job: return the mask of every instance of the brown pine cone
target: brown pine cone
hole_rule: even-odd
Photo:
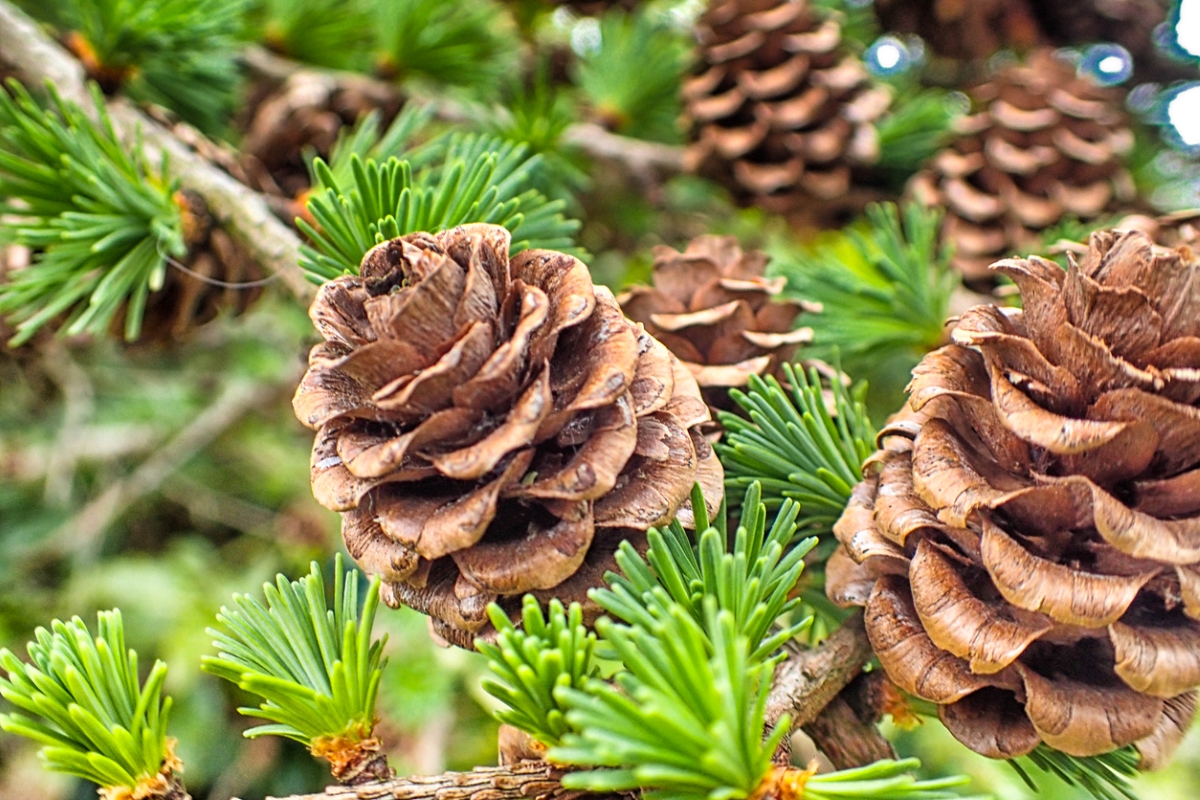
[[[797,345],[812,340],[811,328],[792,329],[801,310],[818,311],[820,306],[803,306],[799,303],[774,299],[784,290],[785,278],[766,279],[763,271],[770,257],[758,251],[743,253],[735,238],[706,235],[693,239],[682,253],[666,245],[654,248],[653,287],[635,287],[617,298],[625,314],[666,346],[691,371],[711,408],[728,408],[727,388],[746,386],[750,376],[776,373],[781,363],[791,359]]]
[[[698,21],[698,73],[685,82],[683,92],[692,143],[687,152],[688,167],[725,184],[739,200],[781,213],[837,201],[842,206],[851,187],[851,172],[854,165],[874,163],[880,153],[874,122],[887,110],[891,94],[883,87],[872,87],[863,63],[843,46],[839,22],[823,15],[806,0],[717,0]]]
[[[1038,51],[1023,63],[1011,65],[971,92],[975,113],[961,120],[958,139],[933,158],[928,167],[913,177],[908,189],[917,201],[947,209],[942,237],[957,248],[952,263],[968,281],[984,286],[995,280],[987,267],[998,258],[1039,249],[1042,232],[1072,216],[1086,222],[1113,213],[1136,194],[1123,160],[1135,142],[1119,106],[1120,92],[1102,88],[1047,51]]]
[[[1185,245],[1200,252],[1200,209],[1190,209],[1156,217],[1150,217],[1143,215],[1130,215],[1121,220],[1116,227],[1122,229],[1141,230],[1153,239],[1157,245],[1173,248]]]
[[[1028,49],[1038,43],[1040,33],[1028,0],[876,0],[874,5],[881,22],[888,31],[918,34],[933,53],[948,58],[969,61],[985,60],[1002,48]]]
[[[385,603],[407,605],[433,617],[435,633],[464,648],[488,630],[485,608],[494,599],[514,610],[525,593],[587,603],[586,589],[599,585],[622,539],[645,548],[644,530],[682,516],[692,485],[699,481],[713,507],[721,500],[723,471],[698,427],[711,419],[693,377],[663,346],[622,315],[610,291],[593,285],[586,267],[572,256],[550,251],[525,251],[509,259],[510,235],[503,227],[477,223],[436,234],[416,233],[376,246],[364,257],[361,276],[345,276],[323,285],[309,313],[325,341],[314,348],[293,404],[300,421],[318,430],[312,457],[312,485],[319,503],[343,513],[343,535],[349,552],[367,572],[383,575]]]
[[[343,127],[353,125],[364,115],[374,110],[381,111],[386,122],[394,118],[404,102],[401,94],[388,84],[349,74],[334,76],[302,70],[274,88],[266,82],[251,95],[242,149],[243,157],[242,169],[248,176],[251,187],[273,196],[291,199],[309,188],[306,154],[309,150],[327,159]]]
[[[176,201],[182,209],[184,240],[189,252],[179,263],[183,267],[167,264],[163,286],[147,296],[138,343],[158,343],[184,339],[197,328],[223,314],[240,315],[250,308],[262,294],[264,288],[258,282],[267,277],[260,264],[227,233],[217,226],[203,197],[184,189],[176,194]],[[123,336],[125,321],[123,311],[114,320],[112,327],[115,336]]]
[[[1189,248],[1158,248],[1141,232],[1094,233],[1086,256],[1066,270],[1042,258],[999,260],[993,269],[1013,279],[1022,295],[1023,311],[978,305],[959,318],[949,345],[928,355],[915,370],[905,411],[883,431],[871,476],[858,486],[834,530],[842,546],[828,566],[827,591],[841,605],[865,605],[866,630],[885,671],[903,690],[939,705],[939,716],[957,739],[981,754],[1004,759],[1029,752],[1041,742],[1075,756],[1090,756],[1134,744],[1146,768],[1165,763],[1193,719],[1200,676],[1200,342],[1200,260]]]

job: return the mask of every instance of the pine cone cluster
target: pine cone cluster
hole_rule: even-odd
[[[880,152],[874,123],[889,107],[890,95],[883,87],[871,88],[864,65],[843,47],[840,26],[836,19],[822,16],[808,0],[726,0],[714,3],[698,22],[699,71],[685,82],[683,93],[692,142],[687,151],[688,167],[724,183],[739,200],[782,213],[847,195],[853,166],[875,162]]]
[[[486,605],[497,599],[514,611],[524,593],[581,601],[615,564],[611,555],[623,539],[645,549],[645,530],[682,514],[694,482],[700,482],[710,503],[721,502],[723,470],[698,428],[711,419],[693,377],[661,344],[623,316],[611,292],[593,285],[586,267],[574,257],[551,251],[525,251],[509,259],[510,235],[503,227],[477,223],[434,235],[415,233],[377,246],[364,257],[360,276],[346,276],[323,285],[309,313],[325,341],[315,347],[293,403],[299,420],[318,431],[312,455],[312,486],[319,503],[343,513],[343,534],[348,551],[366,571],[384,576],[384,601],[393,606],[403,603],[431,616],[436,634],[465,648],[486,631]]]
[[[986,283],[992,279],[987,267],[997,258],[1038,249],[1043,231],[1069,218],[1089,221],[1114,212],[1136,194],[1123,160],[1135,142],[1118,104],[1119,93],[1102,88],[1048,51],[1037,51],[1023,63],[1010,65],[971,92],[975,112],[959,121],[959,136],[911,180],[909,191],[919,202],[947,209],[942,237],[956,246],[953,264],[969,282]]]
[[[1134,744],[1147,768],[1164,763],[1194,717],[1200,674],[1200,303],[1200,260],[1190,248],[1158,248],[1140,231],[1094,233],[1086,256],[1066,269],[1040,258],[1002,260],[993,266],[1019,286],[1024,310],[977,306],[959,318],[949,345],[928,355],[915,370],[907,406],[883,431],[871,476],[858,486],[835,531],[841,547],[829,565],[827,591],[841,605],[864,605],[867,633],[888,676],[905,691],[939,705],[939,716],[956,738],[978,753],[1004,759],[1027,753],[1041,742],[1071,755],[1090,756]]]
[[[710,406],[721,409],[728,406],[727,389],[746,385],[751,375],[773,374],[784,361],[790,360],[797,346],[812,339],[811,328],[792,329],[801,310],[818,311],[819,307],[776,299],[784,288],[785,278],[764,278],[768,255],[758,251],[743,252],[735,238],[706,235],[693,239],[682,253],[668,246],[655,247],[651,287],[635,287],[618,298],[624,313],[666,346],[692,372]]]

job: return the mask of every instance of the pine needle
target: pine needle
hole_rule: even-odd
[[[170,754],[166,730],[172,700],[161,695],[168,667],[157,660],[139,688],[137,654],[126,647],[120,610],[98,612],[97,635],[93,637],[79,616],[66,623],[55,620],[48,629],[37,628],[34,641],[27,645],[30,663],[23,662],[7,649],[0,650],[0,666],[8,675],[0,680],[0,695],[19,710],[0,715],[0,729],[42,743],[41,755],[50,770],[80,777],[106,787],[123,787],[131,790],[173,764],[164,764]]]
[[[802,533],[827,536],[845,507],[854,486],[862,479],[861,463],[875,450],[875,431],[861,398],[863,386],[853,395],[846,389],[840,372],[827,384],[813,367],[807,376],[801,366],[783,365],[787,389],[774,377],[752,377],[745,393],[734,388],[729,395],[750,418],[722,411],[719,418],[726,431],[724,441],[715,445],[726,471],[726,487],[734,498],[756,481],[763,485],[763,500],[768,509],[776,509],[789,499],[799,505],[797,523]],[[831,396],[833,409],[827,408],[825,392]]]
[[[43,110],[17,81],[8,82],[9,93],[0,91],[0,214],[12,215],[13,241],[30,247],[36,253],[33,265],[13,273],[0,286],[0,311],[16,323],[17,333],[9,344],[20,345],[49,323],[59,323],[65,335],[105,335],[120,311],[125,310],[125,339],[134,340],[140,333],[143,311],[149,293],[163,286],[167,257],[184,255],[181,208],[175,199],[176,184],[167,178],[166,163],[153,170],[139,151],[127,152],[117,139],[98,91],[93,86],[93,98],[99,119],[94,124],[81,109],[60,99],[51,89],[51,107]]]
[[[264,584],[267,605],[248,595],[234,595],[233,608],[222,607],[217,619],[227,630],[208,630],[220,655],[204,657],[201,668],[264,698],[259,708],[239,708],[241,714],[265,720],[268,724],[248,729],[244,736],[280,735],[309,745],[323,737],[360,741],[370,738],[375,722],[374,707],[386,660],[381,655],[387,638],[371,641],[371,631],[379,601],[380,578],[372,579],[359,615],[358,570],[345,570],[340,553],[335,562],[334,592],[330,609],[319,564],[313,563],[310,574],[295,582],[279,574],[274,585]]]
[[[393,157],[382,163],[353,154],[349,159],[353,183],[341,181],[321,158],[312,162],[317,184],[307,206],[316,224],[298,218],[297,224],[312,243],[301,248],[301,265],[315,283],[357,272],[362,257],[375,244],[416,231],[434,232],[473,222],[485,222],[505,226],[512,234],[512,252],[536,247],[573,252],[573,236],[580,223],[562,216],[563,202],[549,200],[530,185],[541,158],[528,155],[528,147],[486,136],[456,134],[409,155],[405,161]],[[434,162],[418,169],[421,159]]]

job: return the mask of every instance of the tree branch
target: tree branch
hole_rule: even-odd
[[[573,800],[579,796],[617,798],[617,795],[595,795],[563,789],[560,780],[565,772],[542,761],[523,761],[511,766],[477,768],[470,772],[449,772],[433,776],[416,776],[354,787],[330,786],[322,793],[270,799],[275,800]],[[793,716],[793,728],[812,722],[861,670],[871,653],[860,614],[855,614],[815,649],[792,651],[777,669],[767,708],[768,728],[786,712]]]
[[[888,679],[879,671],[859,675],[811,721],[802,727],[820,751],[825,754],[836,769],[847,769],[866,765],[882,759],[896,758],[896,752],[879,731],[877,725],[883,714],[883,684]]]
[[[299,238],[273,214],[263,198],[193,152],[166,130],[126,101],[118,98],[108,101],[108,108],[117,134],[128,147],[140,140],[149,159],[154,162],[168,155],[170,174],[180,180],[182,186],[201,194],[217,222],[238,240],[263,268],[279,276],[293,293],[302,298],[313,296],[316,288],[307,281],[299,267]],[[25,84],[35,88],[51,83],[63,97],[90,113],[92,106],[82,65],[43,31],[39,25],[7,0],[0,0],[0,61],[10,65]]]
[[[683,170],[683,148],[676,146],[627,137],[615,134],[594,123],[582,122],[569,126],[563,136],[563,142],[597,159],[620,162],[634,175],[643,179],[656,172],[676,173]],[[349,87],[357,87],[370,96],[383,96],[396,91],[395,85],[357,73],[321,69],[289,60],[259,47],[248,47],[242,54],[243,63],[252,72],[266,79],[283,83],[294,76],[302,74],[326,80],[332,79]],[[463,104],[436,97],[420,97],[419,102],[433,105],[437,116],[445,121],[465,123],[479,122],[479,112]]]
[[[792,730],[812,722],[820,713],[859,673],[872,654],[870,643],[866,635],[861,613],[856,613],[845,621],[841,627],[814,649],[793,653],[776,669],[773,685],[767,701],[766,718],[768,727],[774,726],[784,714],[790,715]],[[790,756],[790,737],[784,737],[780,750],[776,755],[776,760],[786,763]]]

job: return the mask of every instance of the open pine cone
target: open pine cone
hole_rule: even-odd
[[[1099,87],[1090,78],[1077,76],[1073,67],[1045,50],[1032,54],[1025,63],[1009,66],[971,92],[975,113],[959,121],[959,137],[933,159],[927,168],[913,177],[908,190],[919,202],[947,209],[942,237],[955,245],[954,267],[969,281],[984,284],[993,280],[987,267],[998,258],[1037,250],[1043,231],[1072,216],[1086,222],[1114,212],[1136,194],[1123,160],[1135,142],[1119,106],[1119,92]]]
[[[1159,249],[1141,232],[1094,233],[1087,255],[1067,270],[1037,257],[999,261],[993,268],[1016,281],[1024,311],[977,305],[957,321],[951,344],[927,356],[914,371],[907,407],[881,434],[883,449],[870,459],[877,468],[858,488],[834,530],[842,546],[829,564],[827,591],[842,605],[865,605],[867,633],[889,677],[907,692],[938,704],[940,717],[958,740],[984,755],[1005,759],[1028,752],[1041,742],[1075,756],[1088,756],[1135,744],[1146,768],[1164,763],[1187,729],[1195,710],[1200,674],[1200,333],[1200,260],[1190,249]]]
[[[693,374],[711,407],[727,408],[727,389],[746,385],[751,375],[774,373],[782,362],[791,359],[797,345],[812,340],[811,328],[792,329],[800,310],[816,311],[820,308],[776,299],[784,288],[785,278],[766,279],[763,271],[770,257],[758,251],[743,253],[735,238],[706,235],[693,239],[682,253],[668,246],[655,247],[651,287],[635,287],[618,298],[624,313],[665,345]]]
[[[696,481],[715,508],[722,496],[722,468],[698,428],[711,419],[692,376],[663,346],[622,315],[610,291],[593,285],[586,267],[572,256],[550,251],[525,251],[509,260],[510,234],[502,227],[477,223],[432,235],[418,232],[377,246],[365,255],[360,273],[324,284],[309,313],[325,340],[311,351],[308,370],[293,399],[298,418],[318,431],[312,457],[312,486],[318,502],[342,513],[346,548],[366,571],[383,575],[385,603],[408,605],[433,617],[435,633],[465,648],[485,630],[487,604],[497,599],[514,611],[524,593],[587,603],[586,590],[600,584],[618,544],[627,538],[644,550],[646,528],[667,523],[683,508]]]
[[[863,64],[843,47],[840,27],[834,18],[823,18],[808,0],[719,0],[697,22],[700,41],[698,73],[686,81],[683,92],[692,141],[687,153],[688,166],[725,184],[741,200],[781,213],[836,200],[842,204],[850,188],[852,166],[873,163],[880,153],[874,123],[891,104],[888,90],[871,86]]]

